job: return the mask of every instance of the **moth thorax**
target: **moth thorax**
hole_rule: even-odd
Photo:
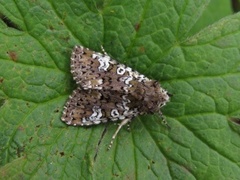
[[[144,82],[143,86],[141,86],[142,89],[140,90],[142,94],[141,109],[141,111],[143,111],[147,113],[154,113],[159,112],[160,108],[165,105],[168,100],[169,100],[169,96],[168,96],[166,91],[161,88],[159,83],[156,81],[147,81],[145,82]]]

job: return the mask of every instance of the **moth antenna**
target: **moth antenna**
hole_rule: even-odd
[[[104,55],[108,55],[105,50],[103,46],[101,44],[101,49]]]

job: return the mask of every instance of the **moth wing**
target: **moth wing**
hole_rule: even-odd
[[[109,56],[108,55],[95,52],[81,46],[75,46],[72,53],[71,60],[71,72],[76,83],[80,85],[85,90],[89,89],[108,90],[128,92],[130,87],[136,88],[138,83],[142,82],[144,80],[149,80],[145,76],[140,74],[136,71],[133,71],[130,67],[126,67],[125,65],[118,63]]]
[[[77,88],[72,94],[66,104],[64,108],[63,114],[61,119],[67,124],[76,126],[80,125],[81,126],[85,126],[97,124],[102,123],[109,121],[113,121],[127,119],[125,118],[131,119],[140,113],[137,108],[137,102],[130,102],[129,97],[123,97],[126,96],[118,92],[105,91],[93,90],[82,90],[81,88]]]

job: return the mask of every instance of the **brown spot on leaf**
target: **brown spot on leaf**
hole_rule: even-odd
[[[9,55],[10,59],[14,61],[15,63],[17,60],[17,53],[13,51],[8,51],[7,54]]]
[[[116,173],[112,174],[116,177],[119,177],[119,174]]]
[[[30,137],[29,140],[30,144],[33,139],[33,137]]]
[[[54,30],[56,29],[51,25],[49,25],[49,29],[53,31]]]
[[[61,155],[62,158],[64,156],[64,152],[62,152],[58,153]]]
[[[22,126],[20,126],[19,125],[18,130],[23,131],[24,131],[24,127]]]
[[[71,39],[70,38],[69,36],[64,36],[60,38],[67,42]]]
[[[134,26],[136,31],[138,31],[140,28],[141,24],[140,23],[136,23],[138,24],[134,24],[136,25]]]
[[[2,78],[0,78],[0,84],[3,83],[4,79]]]
[[[4,99],[0,99],[0,107],[4,105],[6,100]]]
[[[143,53],[145,52],[145,50],[144,46],[141,46],[139,49],[140,52]]]
[[[37,125],[34,127],[38,128],[42,125]]]
[[[26,101],[26,105],[29,109],[31,107],[29,103],[27,102]]]
[[[25,146],[19,146],[18,148],[17,146],[16,153],[18,157],[21,157],[21,154],[24,152]]]

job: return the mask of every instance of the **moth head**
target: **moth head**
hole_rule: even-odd
[[[139,90],[139,94],[141,94],[142,98],[142,102],[141,100],[142,106],[141,110],[147,113],[154,113],[159,112],[160,108],[164,106],[169,100],[169,95],[168,97],[167,91],[164,90],[157,81],[149,80],[151,81],[146,81],[142,87],[142,91]]]

